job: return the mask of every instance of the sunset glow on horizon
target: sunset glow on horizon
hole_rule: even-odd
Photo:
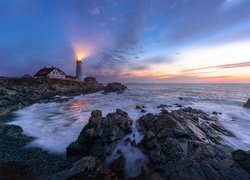
[[[74,74],[75,68],[74,60],[76,56],[81,56],[83,63],[83,76],[94,76],[101,82],[117,81],[126,82],[162,83],[175,82],[181,83],[185,82],[192,83],[213,82],[218,83],[229,82],[250,83],[250,13],[250,1],[246,0],[220,0],[216,1],[182,0],[167,1],[163,0],[112,1],[106,0],[95,0],[77,1],[56,0],[52,2],[37,0],[9,1],[0,1],[1,28],[0,57],[0,76],[20,76],[26,74],[33,74],[43,66],[57,66],[68,74]],[[30,62],[36,62],[33,68],[29,67]]]

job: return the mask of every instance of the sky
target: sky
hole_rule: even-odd
[[[69,75],[75,75],[76,63],[76,56],[80,55],[83,59],[83,76],[95,76],[99,82],[119,81],[125,83],[133,82],[150,83],[250,83],[250,0],[0,0],[0,76],[21,76],[25,74],[33,75],[42,68],[54,66],[59,68]]]

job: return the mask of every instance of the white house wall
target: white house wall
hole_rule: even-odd
[[[65,79],[65,75],[61,75],[59,71],[55,69],[54,70],[50,72],[47,76],[50,78],[63,79]]]

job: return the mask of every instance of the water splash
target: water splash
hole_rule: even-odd
[[[217,115],[218,119],[225,127],[236,135],[236,138],[230,137],[225,137],[225,143],[231,144],[236,148],[240,148],[248,150],[250,147],[250,135],[249,131],[250,127],[250,109],[242,107],[243,103],[250,97],[249,88],[250,90],[250,84],[162,84],[135,84],[133,85],[128,85],[129,90],[122,94],[118,95],[114,93],[107,95],[103,95],[100,93],[79,96],[64,103],[48,103],[34,104],[19,110],[14,114],[17,116],[11,124],[19,125],[24,129],[24,133],[37,138],[32,142],[31,146],[37,146],[54,153],[64,153],[67,146],[72,142],[76,140],[80,132],[88,120],[92,111],[98,109],[102,111],[104,116],[111,112],[114,112],[118,108],[128,112],[130,118],[135,121],[142,115],[139,110],[135,109],[135,105],[143,105],[147,106],[146,110],[150,113],[158,113],[161,111],[156,107],[162,104],[172,105],[177,103],[185,106],[189,106],[193,108],[197,108],[209,113],[216,111],[221,112],[223,115]],[[135,132],[135,138],[137,144],[140,140],[141,134]],[[173,106],[172,108],[168,108],[168,110],[177,109]],[[179,100],[179,97],[184,97],[184,100]],[[133,127],[135,130],[135,122]]]

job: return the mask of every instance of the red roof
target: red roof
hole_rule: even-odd
[[[51,68],[47,68],[45,67],[38,71],[34,76],[46,76],[55,69],[58,71],[59,71],[60,75],[66,75],[63,71],[58,68],[56,68],[52,66]]]

